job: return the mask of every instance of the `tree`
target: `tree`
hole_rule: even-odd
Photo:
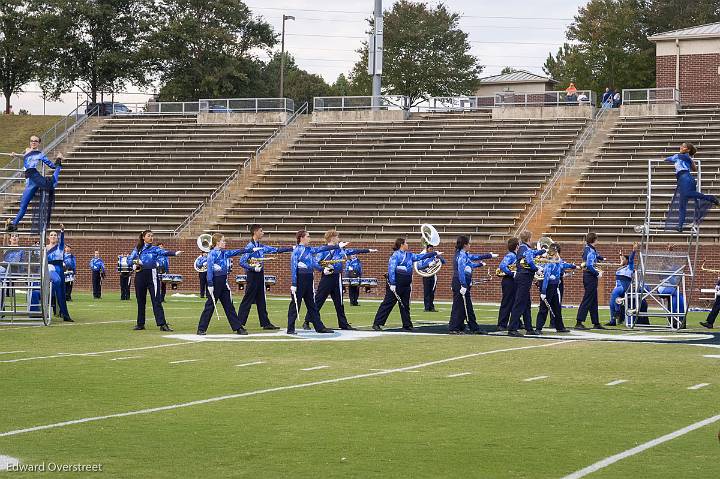
[[[257,93],[268,92],[268,86],[263,83],[263,65],[253,53],[262,50],[267,50],[277,43],[276,36],[268,23],[253,18],[251,12],[243,2],[235,0],[219,0],[208,2],[193,0],[167,0],[159,20],[160,25],[152,40],[160,72],[159,76],[162,86],[159,96],[164,100],[195,100],[202,98],[266,96]]]
[[[39,80],[45,89],[54,97],[76,85],[86,92],[93,102],[97,101],[98,92],[123,90],[129,83],[140,87],[148,83],[150,70],[149,59],[146,54],[148,33],[151,28],[151,20],[154,4],[153,0],[33,0],[37,9],[42,12],[42,24],[45,35],[43,46],[40,50],[45,66],[40,72]]]
[[[5,99],[5,114],[10,112],[12,95],[21,92],[23,87],[33,79],[36,69],[37,61],[34,55],[39,37],[33,34],[36,17],[28,14],[26,2],[20,0],[3,0],[0,4],[0,86]]]
[[[320,76],[316,74],[312,74],[298,67],[293,56],[285,52],[285,69],[284,88],[285,96],[294,100],[296,108],[306,102],[312,105],[313,98],[317,96],[328,96],[333,94],[332,87]],[[269,89],[267,96],[273,97],[277,95],[279,86],[281,57],[280,53],[276,53],[270,60],[264,69],[263,76],[265,83]]]
[[[503,68],[500,73],[501,75],[514,73],[519,71],[513,67],[507,66]]]
[[[414,106],[431,96],[452,96],[472,94],[477,87],[479,75],[482,70],[477,58],[470,54],[468,35],[459,28],[460,14],[449,12],[443,4],[432,7],[424,3],[399,0],[384,16],[383,94],[410,96],[410,106]],[[356,90],[370,95],[371,81],[367,72],[368,47],[366,43],[361,50],[361,57],[349,75]]]

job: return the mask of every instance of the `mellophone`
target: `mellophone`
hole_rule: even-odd
[[[238,274],[235,278],[239,290],[243,291],[247,282],[247,274]],[[273,275],[264,275],[265,287],[266,285],[266,290],[269,290],[271,285],[272,286],[277,283],[277,277]]]
[[[342,284],[345,286],[356,286],[365,288],[365,293],[370,292],[374,288],[378,287],[378,280],[375,278],[369,278],[347,277],[342,278]]]
[[[73,271],[65,271],[64,274],[64,282],[67,283],[74,282],[75,280],[75,272]]]
[[[179,284],[183,282],[183,276],[179,274],[170,274],[166,273],[160,275],[162,283],[169,283],[172,290],[176,290]]]
[[[133,267],[132,263],[128,261],[128,256],[124,256],[120,255],[118,257],[118,262],[117,271],[123,273],[130,273],[133,271]]]

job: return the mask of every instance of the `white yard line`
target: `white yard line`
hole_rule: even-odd
[[[461,373],[453,374],[447,376],[447,378],[452,378],[464,376],[473,374],[470,372],[465,372]]]
[[[636,455],[654,447],[716,422],[720,421],[720,415],[716,415],[665,435],[639,445],[635,447],[601,460],[587,467],[566,476],[562,479],[579,479],[605,468],[626,458]]]
[[[78,322],[72,323],[60,322],[50,326],[50,328],[59,326],[63,327],[82,326],[98,325],[120,323],[135,323],[135,320],[111,320],[109,321]],[[48,328],[48,326],[41,325],[35,326],[27,326],[17,325],[19,326],[7,327],[0,327],[0,331],[19,331],[32,329],[39,328]]]
[[[0,360],[0,363],[12,363],[37,360],[48,359],[82,356],[94,356],[98,355],[122,352],[145,350],[191,344],[201,344],[197,342],[183,342],[181,343],[171,343],[152,346],[111,350],[83,353],[58,353],[53,355],[22,358],[18,358],[9,360]]]
[[[170,364],[179,364],[190,363],[200,361],[200,359],[189,359],[188,360],[184,360],[172,361],[168,363]]]
[[[550,376],[536,376],[538,377],[533,377],[522,380],[525,382],[529,382],[546,379]]]
[[[628,382],[628,380],[620,379],[618,380],[614,380],[604,385],[608,386],[613,386]]]
[[[263,389],[233,394],[145,409],[77,419],[8,431],[0,433],[0,437],[6,437],[44,430],[59,428],[84,423],[101,421],[109,419],[147,414],[201,405],[223,401],[283,391],[299,389],[328,384],[332,384],[366,378],[382,376],[402,372],[473,358],[500,353],[551,347],[566,344],[570,344],[574,341],[556,341],[533,345],[512,348],[508,348],[472,353],[460,356],[452,357],[384,371],[360,374],[329,379]]]
[[[126,360],[133,359],[142,358],[142,356],[129,356],[127,357],[123,357],[113,358],[110,360],[115,361]]]
[[[244,367],[262,364],[265,364],[265,361],[254,361],[256,362],[245,363],[236,365],[236,367]]]
[[[306,368],[300,369],[303,371],[310,371],[324,369],[329,368],[329,366],[325,365],[320,365],[318,366]]]
[[[709,358],[720,358],[720,355],[704,355],[704,357]]]
[[[26,353],[25,352],[27,351],[7,351],[3,352],[0,352],[0,355],[5,354]]]
[[[697,390],[705,387],[710,385],[710,383],[701,383],[694,385],[687,388],[689,390]]]

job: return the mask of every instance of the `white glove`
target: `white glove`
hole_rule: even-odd
[[[292,285],[290,289],[292,294],[295,295],[296,291],[297,291],[297,287]]]
[[[252,251],[255,252],[263,250],[263,247],[254,247]]]
[[[323,274],[325,275],[329,275],[333,274],[334,270],[333,268],[329,267],[325,267],[323,270]]]
[[[486,266],[486,263],[482,261],[479,262],[480,267],[482,267]]]
[[[215,298],[214,293],[214,286],[208,286],[207,288],[208,292],[213,299]]]
[[[390,285],[389,287],[392,292],[395,293],[396,291],[396,285]]]
[[[260,265],[255,265],[257,266],[253,266],[255,267],[253,268],[255,272],[259,272],[258,273],[262,271],[262,266]]]
[[[546,294],[541,293],[540,296],[541,300],[543,300],[543,302],[546,298]]]
[[[349,243],[350,242],[340,242],[337,244],[341,247],[339,248],[345,248]]]
[[[443,252],[442,251],[438,251],[437,250],[436,255],[439,256],[443,255]]]
[[[369,249],[370,254],[371,253],[375,253],[379,251],[376,249]]]
[[[461,286],[460,290],[460,294],[464,296],[467,292],[467,288],[463,286]]]
[[[183,252],[181,249],[180,251],[176,251],[175,254],[175,256],[180,256]]]
[[[494,253],[490,253],[492,258],[496,258],[500,255]]]
[[[517,271],[512,271],[511,274],[512,272],[512,276],[514,279],[517,273]]]
[[[551,275],[549,278],[549,280],[553,280],[557,279],[555,275]]]
[[[601,278],[603,274],[603,271],[602,270],[598,270],[598,276],[596,277]]]

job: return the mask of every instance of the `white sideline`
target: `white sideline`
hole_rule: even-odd
[[[25,352],[27,351],[3,351],[5,352],[0,352],[0,355],[5,354],[26,353]]]
[[[708,383],[701,383],[694,385],[687,388],[689,390],[697,390],[705,387],[711,385]]]
[[[604,385],[608,386],[613,386],[628,382],[628,380],[620,379],[618,380],[614,380]]]
[[[464,376],[473,374],[470,372],[462,372],[464,373],[460,373],[452,374],[445,377],[449,378],[452,378]]]
[[[656,446],[664,443],[693,431],[714,423],[720,421],[720,414],[695,423],[673,432],[652,440],[630,449],[604,459],[564,477],[561,479],[579,479],[600,470],[624,459],[638,454]]]
[[[300,369],[303,371],[311,371],[316,370],[329,368],[329,366],[325,365],[320,365],[318,366],[311,367]]]
[[[11,363],[35,360],[66,357],[87,356],[93,356],[97,355],[121,352],[135,351],[153,349],[167,347],[189,344],[200,344],[196,342],[181,342],[179,343],[170,343],[152,346],[111,350],[83,353],[59,353],[54,355],[34,357],[19,358],[8,360],[0,360],[0,363]]]
[[[545,376],[540,376],[528,378],[523,380],[525,382],[530,382],[545,379],[546,379],[550,376],[543,375]]]
[[[266,362],[264,361],[254,361],[256,362],[245,363],[236,365],[236,367],[245,367],[255,365],[263,364]]]
[[[541,348],[573,343],[575,341],[557,341],[534,345],[486,351],[443,359],[400,368],[323,380],[257,390],[180,403],[157,407],[78,419],[8,431],[0,433],[0,437],[8,437],[43,430],[53,429],[67,426],[116,418],[133,416],[183,408],[240,398],[288,390],[298,389],[327,384],[331,384],[353,380],[386,375],[398,372],[403,372],[471,358],[499,353]]]
[[[170,364],[179,364],[190,363],[200,361],[199,359],[189,359],[187,360],[182,360],[172,361],[168,363]]]

